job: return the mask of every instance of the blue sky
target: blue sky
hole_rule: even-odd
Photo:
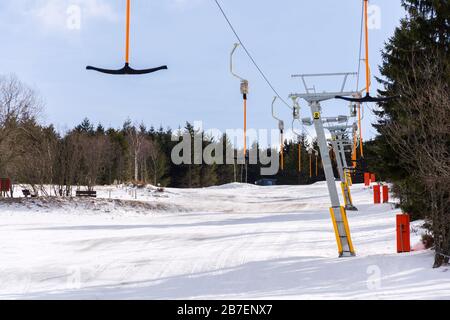
[[[40,92],[46,104],[44,122],[54,123],[60,131],[77,124],[85,117],[108,126],[120,127],[126,118],[156,126],[162,125],[176,128],[188,121],[202,120],[205,128],[217,128],[222,130],[242,127],[242,105],[238,81],[229,74],[229,54],[235,39],[212,0],[132,0],[131,65],[137,68],[155,67],[167,63],[169,70],[145,76],[133,77],[109,76],[86,71],[85,66],[89,64],[101,67],[120,68],[124,61],[124,26],[125,0],[5,0],[0,2],[0,29],[2,36],[2,50],[0,62],[0,74],[13,73]],[[292,0],[221,0],[222,4],[250,51],[283,97],[293,92],[303,91],[299,82],[290,78],[293,73],[308,73],[356,71],[358,58],[361,0],[324,0],[320,1]],[[248,106],[248,127],[257,129],[277,128],[277,123],[271,118],[270,109],[273,94],[241,50],[236,55],[236,70],[250,81],[250,92]],[[381,62],[380,51],[405,13],[400,5],[400,1],[384,0],[372,0],[381,10],[381,28],[371,30],[371,67],[374,75],[378,75],[378,66]],[[67,29],[67,7],[77,4],[81,9],[81,26],[79,30]],[[347,103],[334,101],[323,106],[325,115],[347,114]],[[366,109],[364,137],[374,136],[375,130],[369,125],[374,119]],[[280,116],[290,123],[291,112],[279,104]],[[311,116],[307,107],[302,103],[302,116]],[[335,89],[331,87],[318,87],[319,90]]]

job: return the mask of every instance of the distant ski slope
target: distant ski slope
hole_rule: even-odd
[[[138,189],[136,199],[132,191],[125,188],[98,187],[99,197],[127,200],[113,205],[104,199],[86,206],[76,202],[54,205],[48,200],[44,206],[38,201],[21,204],[0,204],[0,298],[83,299],[298,299],[450,299],[450,274],[448,267],[432,270],[433,254],[427,251],[400,255],[395,253],[395,215],[398,211],[388,204],[373,206],[371,191],[358,184],[352,188],[355,205],[360,209],[357,213],[349,212],[349,221],[357,258],[337,259],[337,248],[328,209],[329,201],[325,184],[319,183],[311,186],[291,186],[261,187],[236,184],[204,189],[168,189],[162,195],[151,189]],[[136,211],[129,201],[150,202],[148,207],[138,205]],[[420,223],[414,223],[418,232],[413,235],[413,244],[420,239]]]

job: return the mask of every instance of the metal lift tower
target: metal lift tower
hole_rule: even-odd
[[[345,92],[345,87],[348,77],[357,73],[329,73],[327,74],[315,74],[293,75],[295,77],[301,78],[306,92],[303,94],[291,94],[290,97],[304,99],[310,107],[317,136],[317,142],[319,146],[322,157],[323,167],[325,174],[331,202],[331,206],[330,211],[336,237],[339,254],[340,257],[351,257],[356,255],[353,246],[345,207],[341,206],[336,185],[330,157],[328,151],[328,146],[323,123],[321,102],[333,99],[337,96],[352,96],[357,92]],[[340,92],[327,92],[317,93],[315,88],[309,88],[306,82],[306,78],[317,77],[341,76],[344,78]]]
[[[347,173],[348,169],[345,152],[345,145],[349,143],[344,140],[344,134],[346,130],[354,126],[340,125],[342,126],[328,126],[327,128],[331,134],[331,144],[336,155],[337,165],[340,178],[341,182],[341,186],[344,199],[345,205],[346,210],[353,211],[357,211],[357,208],[353,204],[349,185],[348,180],[348,175]]]

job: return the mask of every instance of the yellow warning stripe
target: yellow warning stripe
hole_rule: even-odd
[[[347,217],[346,212],[344,207],[340,207],[342,217],[344,225],[345,231],[346,231],[347,239],[350,251],[353,254],[355,254],[354,248],[352,243],[350,231]]]
[[[353,205],[353,203],[350,189],[347,184],[348,195],[350,203],[351,204]]]
[[[351,194],[350,189],[347,183],[341,182],[341,187],[344,200],[344,202],[345,206],[350,205],[348,204],[353,205],[352,197]]]
[[[345,170],[345,175],[346,181],[348,185],[348,186],[352,186],[352,181],[351,172],[349,170]]]
[[[336,220],[334,212],[334,208],[331,207],[330,210],[330,212],[332,220],[335,233],[337,243],[338,247],[339,254],[342,255],[343,253],[342,245],[341,240],[339,235],[339,231]]]

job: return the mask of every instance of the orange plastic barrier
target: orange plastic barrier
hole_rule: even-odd
[[[398,253],[409,252],[411,251],[410,242],[410,218],[408,214],[399,214],[401,215],[397,215],[396,220],[397,221],[396,225],[397,225],[396,231],[397,235],[397,251]]]
[[[370,186],[370,173],[364,173],[364,183],[366,187]]]
[[[1,178],[0,181],[0,192],[9,192],[11,189],[11,180],[8,178]]]
[[[382,191],[383,197],[383,203],[388,203],[389,201],[389,187],[386,185],[384,185],[383,188],[383,193]]]
[[[379,186],[378,184],[373,186],[374,198],[374,204],[380,204],[381,202],[381,191],[380,184]]]

